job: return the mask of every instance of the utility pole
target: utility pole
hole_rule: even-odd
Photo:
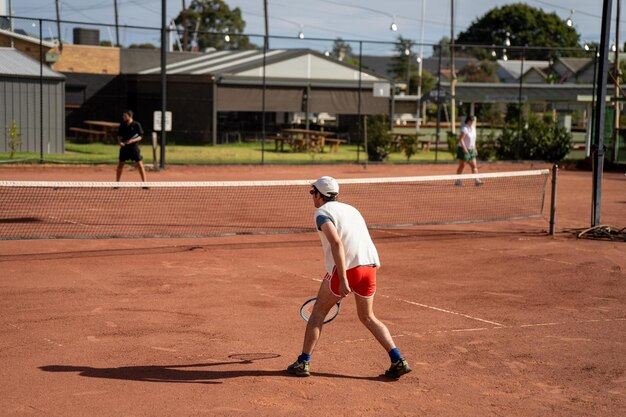
[[[61,36],[60,17],[59,4],[59,0],[55,0],[56,14],[56,18],[58,37],[58,43],[59,51],[62,52],[63,46]]]
[[[268,14],[268,9],[267,0],[264,0],[264,15],[265,33],[264,46],[265,50],[269,50],[269,35]]]
[[[13,16],[12,7],[12,0],[9,0],[8,5],[9,26],[9,28],[10,32],[14,32]],[[14,46],[14,38],[11,34],[10,39],[10,47],[13,48]]]
[[[118,5],[117,0],[114,0],[114,17],[115,21],[116,41],[116,46],[118,47],[120,46],[119,37],[119,30],[118,11]]]
[[[451,125],[451,131],[454,135],[456,131],[455,128],[456,112],[455,105],[455,97],[456,83],[457,79],[455,71],[455,60],[454,19],[454,1],[456,0],[451,0],[451,30],[450,51],[450,55],[451,91],[451,109],[450,113]]]
[[[615,49],[614,66],[614,120],[613,143],[613,147],[612,162],[618,162],[619,146],[619,141],[620,137],[619,133],[620,123],[619,119],[620,117],[620,106],[621,102],[618,99],[620,96],[621,71],[620,66],[620,51],[619,42],[620,18],[621,0],[617,0],[616,9]]]
[[[187,18],[187,13],[185,0],[182,0],[182,15],[183,37],[183,50],[186,51],[188,50],[188,39]]]

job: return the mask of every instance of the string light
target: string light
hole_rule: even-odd
[[[569,27],[572,27],[573,25],[573,15],[575,11],[576,10],[572,9],[569,16],[566,21],[566,25]]]
[[[398,31],[398,26],[395,20],[395,16],[393,16],[393,18],[392,22],[390,26],[390,30],[395,32]]]

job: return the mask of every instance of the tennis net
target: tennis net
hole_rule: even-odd
[[[264,234],[314,231],[313,213],[314,209],[309,191],[312,180],[285,181],[115,183],[111,182],[28,182],[0,181],[0,239],[182,237],[201,237],[243,234]],[[549,170],[518,171],[520,172],[392,178],[340,179],[340,200],[358,208],[371,228],[510,220],[542,216]],[[483,182],[479,187],[474,184],[477,179]]]

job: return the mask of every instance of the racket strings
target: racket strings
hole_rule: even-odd
[[[301,308],[300,313],[303,319],[308,322],[313,312],[315,306],[316,300],[315,298],[307,301]],[[336,318],[339,313],[340,307],[340,303],[335,303],[331,308],[325,316],[324,323],[327,323],[331,321]]]

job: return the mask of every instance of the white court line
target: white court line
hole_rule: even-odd
[[[498,327],[505,327],[505,325],[495,322],[480,318],[464,314],[458,312],[452,311],[437,307],[424,304],[402,299],[397,299],[397,300],[410,304],[422,307],[449,314],[456,315],[486,323],[494,325]],[[392,298],[389,296],[381,295],[381,297]]]
[[[464,314],[432,306],[411,301],[408,300],[396,299],[397,300],[410,304],[430,309],[437,311],[460,316],[479,321],[487,323],[499,327],[506,327],[505,325],[495,322]],[[378,294],[380,297],[387,298],[393,298],[385,295]],[[312,278],[312,280],[321,282],[323,280],[315,278]]]
[[[455,329],[445,330],[439,330],[427,331],[422,333],[414,332],[408,332],[392,335],[393,338],[406,337],[421,337],[425,335],[432,334],[452,333],[473,332],[506,329],[514,329],[540,327],[579,324],[583,324],[603,322],[617,322],[626,321],[626,318],[617,318],[613,319],[599,319],[581,320],[569,322],[538,323],[534,324],[528,324],[513,326],[486,327],[478,328]],[[361,338],[363,339],[347,340],[342,340],[331,342],[335,344],[369,342],[374,342],[375,338]]]

